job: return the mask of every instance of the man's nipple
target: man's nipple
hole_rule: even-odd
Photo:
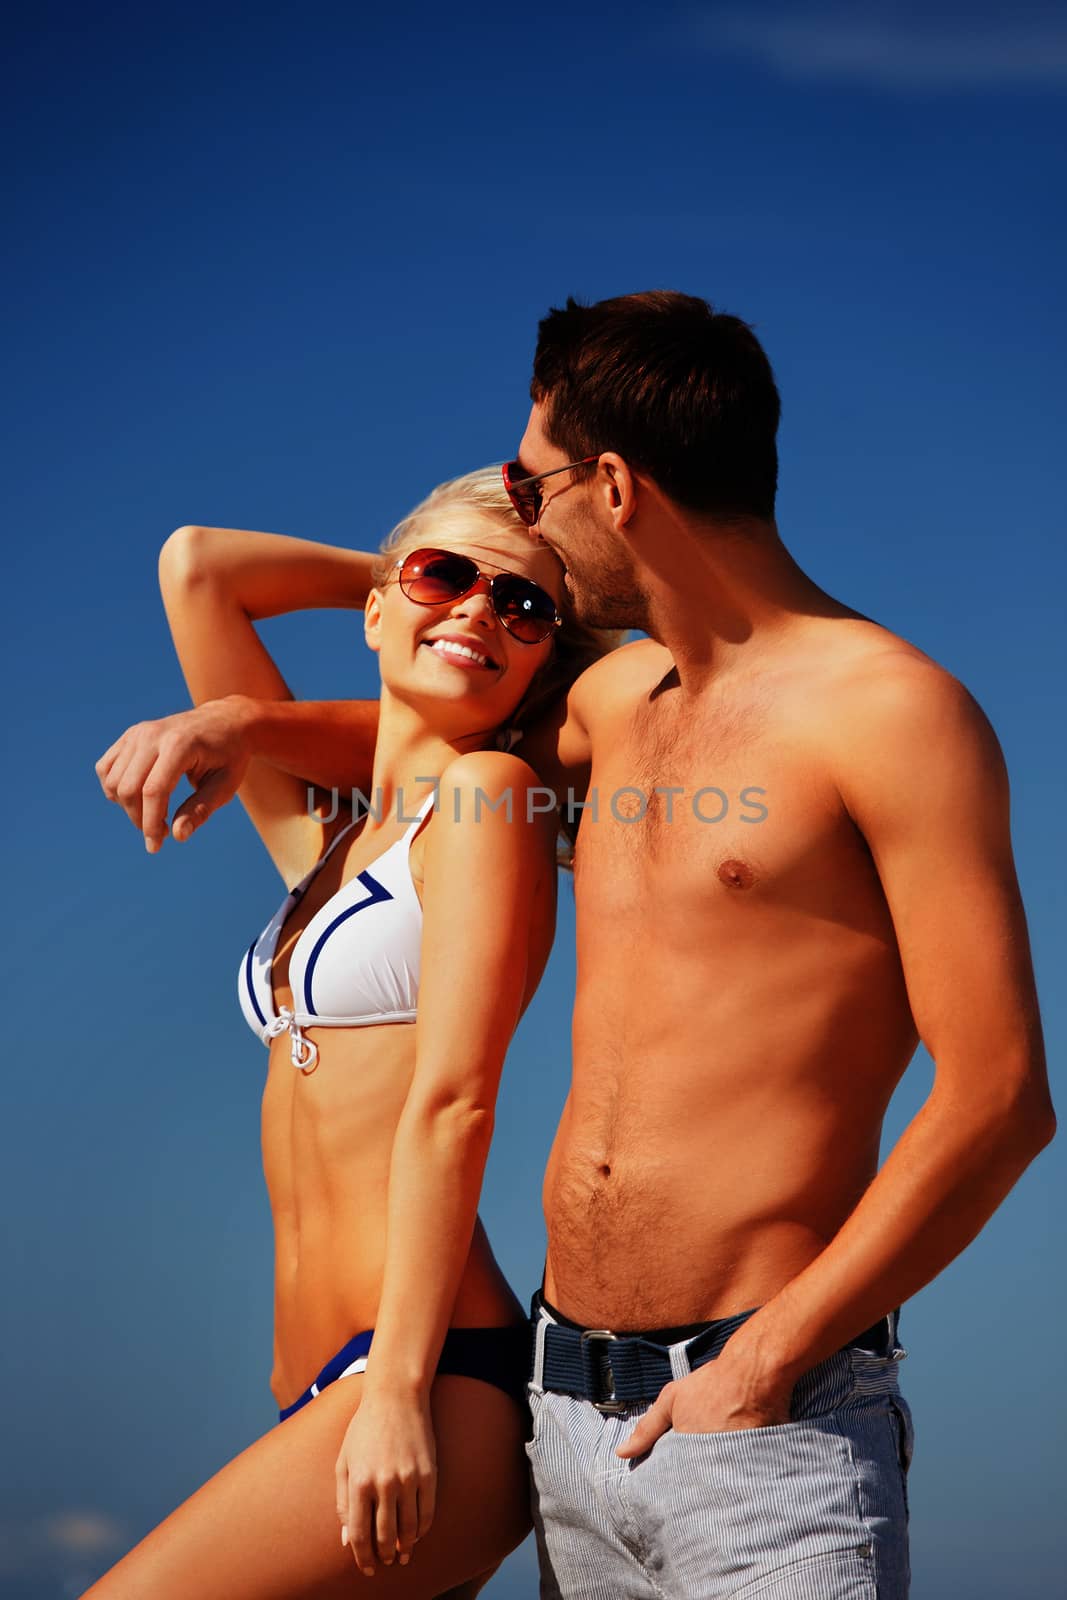
[[[741,890],[751,888],[756,882],[756,877],[751,867],[744,861],[734,858],[729,858],[721,863],[716,871],[719,879],[727,888]]]

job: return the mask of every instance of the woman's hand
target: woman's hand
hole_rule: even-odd
[[[407,1565],[416,1542],[428,1532],[434,1516],[437,1477],[436,1450],[428,1394],[407,1400],[365,1392],[363,1401],[348,1428],[336,1464],[336,1508],[342,1525],[341,1540],[349,1545],[360,1571],[371,1577],[377,1563]]]

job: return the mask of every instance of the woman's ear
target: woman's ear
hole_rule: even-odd
[[[364,634],[367,647],[376,652],[380,651],[381,642],[382,598],[379,590],[372,587],[368,594],[365,606]]]

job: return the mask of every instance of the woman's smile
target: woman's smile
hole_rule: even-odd
[[[483,641],[474,642],[458,632],[420,641],[436,655],[465,670],[496,672],[500,670],[500,664],[486,648]]]

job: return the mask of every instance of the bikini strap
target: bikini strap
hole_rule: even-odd
[[[414,818],[398,842],[404,847],[405,853],[409,855],[416,835],[430,810],[434,806],[438,796],[438,789],[436,785],[421,804]]]
[[[344,835],[361,820],[361,815],[355,815],[348,824],[344,825],[335,835],[323,856],[320,859],[319,865],[323,864],[333,849]]]
[[[416,827],[425,817],[431,807],[435,805],[438,797],[438,786],[435,786],[421,804],[415,817],[411,825],[412,828]]]

